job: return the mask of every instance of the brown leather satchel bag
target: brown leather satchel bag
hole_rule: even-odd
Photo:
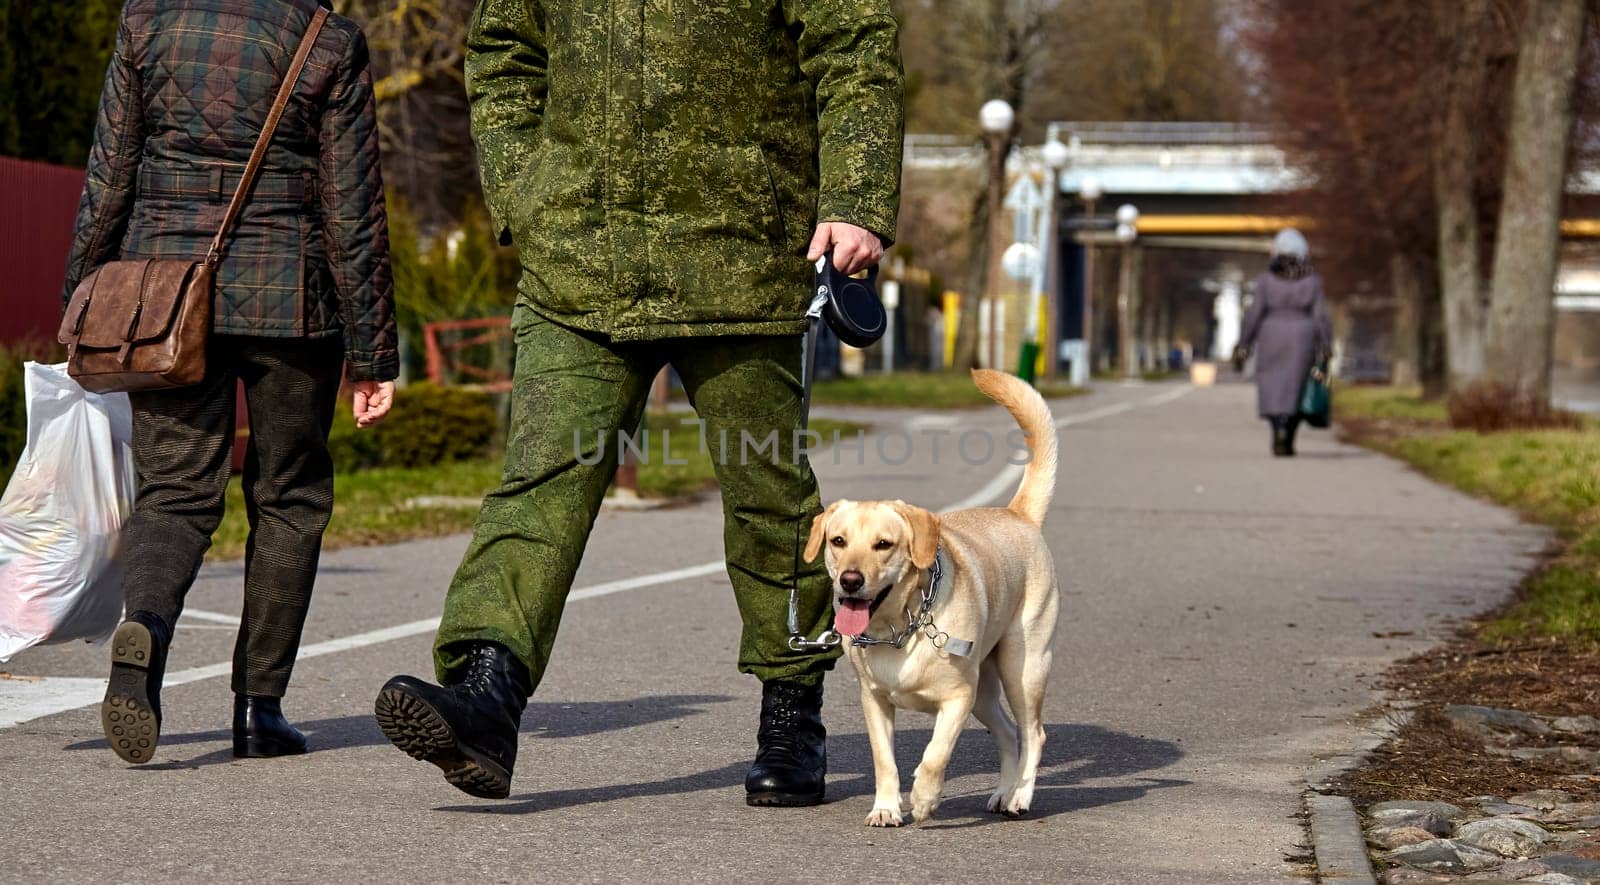
[[[315,13],[280,88],[222,222],[203,261],[178,259],[126,260],[110,261],[83,278],[70,299],[57,339],[68,348],[68,371],[86,390],[97,392],[133,391],[180,387],[199,383],[205,376],[207,343],[212,321],[215,276],[228,237],[258,176],[266,152],[308,56],[328,14],[321,7]]]

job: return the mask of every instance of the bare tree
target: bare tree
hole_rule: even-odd
[[[1482,376],[1485,314],[1481,253],[1480,202],[1477,187],[1482,125],[1481,111],[1489,66],[1484,59],[1486,35],[1492,21],[1490,0],[1435,0],[1435,14],[1446,27],[1446,66],[1443,79],[1442,109],[1434,144],[1434,194],[1438,215],[1438,276],[1442,302],[1449,388],[1456,391]]]
[[[1504,191],[1496,237],[1485,352],[1485,379],[1537,404],[1549,403],[1554,322],[1553,294],[1560,241],[1560,221],[1574,112],[1572,101],[1588,9],[1584,0],[1528,0],[1522,25],[1516,72],[1512,85]]]
[[[468,196],[478,194],[475,155],[469,133],[462,67],[467,27],[475,0],[336,0],[336,9],[363,25],[372,56],[386,184],[400,193],[428,230],[456,220],[469,201]]]

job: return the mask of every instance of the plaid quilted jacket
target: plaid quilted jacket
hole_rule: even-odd
[[[900,190],[903,86],[896,21],[889,0],[478,0],[467,43],[466,82],[486,201],[503,237],[514,239],[522,260],[521,296],[551,320],[625,341],[709,335],[800,334],[812,276],[804,255],[817,221],[845,221],[874,231],[886,242],[894,237]]]
[[[116,258],[203,258],[314,10],[317,0],[128,0],[105,83],[67,272],[64,298],[93,269]],[[364,35],[351,21],[331,15],[312,51],[219,267],[214,332],[267,337],[323,337],[343,333],[351,378],[391,380],[398,367],[387,228],[371,77]]]

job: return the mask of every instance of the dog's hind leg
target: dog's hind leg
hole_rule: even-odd
[[[994,655],[1007,700],[1020,731],[1020,763],[1016,784],[1011,796],[1001,801],[999,812],[1013,817],[1025,814],[1031,805],[1045,738],[1043,708],[1052,660],[1051,648],[1060,598],[1052,588],[1042,604],[1026,618],[1022,629],[1007,634],[997,646]]]
[[[873,759],[876,789],[874,805],[865,822],[868,827],[899,827],[902,823],[899,781],[894,752],[894,735],[895,709],[887,697],[880,696],[862,684],[861,698]]]
[[[998,786],[988,800],[987,809],[992,812],[999,811],[1004,800],[1015,788],[1019,758],[1019,731],[1004,707],[1001,683],[996,661],[991,657],[981,664],[973,715],[988,729],[995,741],[1001,767]]]
[[[933,734],[916,771],[915,780],[911,794],[912,815],[915,823],[920,824],[929,819],[940,804],[946,770],[956,742],[972,711],[975,698],[975,689],[969,684],[963,684],[959,690],[941,703],[935,715]]]

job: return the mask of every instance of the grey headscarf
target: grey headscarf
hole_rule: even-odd
[[[1277,257],[1283,257],[1305,262],[1309,257],[1309,244],[1304,235],[1294,228],[1285,228],[1277,233],[1274,239],[1272,247],[1272,256]]]

